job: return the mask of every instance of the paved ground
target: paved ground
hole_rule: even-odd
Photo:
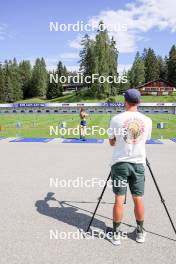
[[[0,199],[1,203],[0,210],[0,264],[57,264],[83,263],[95,264],[104,263],[108,264],[149,263],[162,264],[160,263],[174,264],[176,256],[176,243],[174,234],[149,173],[146,170],[146,193],[145,197],[146,217],[145,226],[148,231],[146,243],[141,246],[134,241],[134,234],[135,220],[133,214],[133,208],[129,191],[125,208],[124,222],[121,229],[128,232],[128,238],[122,241],[121,247],[115,247],[105,239],[96,238],[92,240],[84,239],[50,239],[51,234],[59,234],[59,232],[68,232],[65,234],[78,234],[77,229],[85,229],[90,219],[102,188],[97,187],[91,188],[62,188],[50,187],[50,178],[73,179],[80,177],[86,179],[97,178],[106,179],[109,171],[109,163],[112,150],[107,143],[101,144],[63,144],[56,141],[49,143],[9,143],[5,140],[0,140],[0,147]],[[147,145],[148,158],[173,219],[176,223],[176,158],[176,143],[167,140],[164,145]],[[99,232],[107,226],[111,226],[111,215],[113,199],[112,190],[108,187],[93,225]]]

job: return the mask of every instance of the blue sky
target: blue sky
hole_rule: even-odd
[[[61,32],[50,32],[49,27],[49,21],[67,24],[73,24],[81,20],[85,23],[92,22],[97,22],[102,18],[106,24],[112,24],[117,23],[121,25],[126,23],[127,27],[127,32],[109,32],[114,35],[117,42],[117,46],[120,52],[119,59],[119,71],[130,66],[133,61],[135,54],[137,50],[142,51],[144,47],[151,47],[155,49],[156,53],[163,56],[167,55],[171,45],[176,44],[176,18],[175,14],[176,6],[175,0],[123,0],[105,0],[97,1],[93,0],[85,1],[78,0],[74,1],[68,0],[61,1],[57,0],[32,0],[28,1],[22,0],[8,0],[0,2],[0,62],[15,57],[19,60],[28,59],[33,63],[36,57],[42,56],[46,59],[47,67],[53,69],[58,61],[62,60],[69,69],[76,69],[78,65],[80,45],[79,45],[81,37],[85,32],[77,32],[71,31]]]

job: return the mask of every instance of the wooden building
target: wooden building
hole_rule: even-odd
[[[160,96],[165,95],[171,95],[176,89],[173,84],[162,79],[158,79],[158,80],[151,81],[147,83],[140,85],[137,87],[142,95],[156,95]]]

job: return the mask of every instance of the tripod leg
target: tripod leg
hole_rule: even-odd
[[[150,164],[146,158],[146,163],[150,172],[156,188],[160,197],[162,204],[163,202],[164,207],[169,219],[175,233],[176,235],[176,229],[173,222],[168,210],[166,204],[165,205],[165,200],[163,198],[157,183],[154,176],[150,166]]]
[[[93,221],[93,220],[98,208],[101,201],[104,193],[107,186],[107,184],[111,176],[111,172],[110,172],[105,184],[105,185],[99,198],[99,200],[97,204],[92,217],[88,226],[87,231],[88,233],[90,228],[90,227]],[[127,189],[126,187],[125,199],[124,204],[126,204]]]
[[[87,231],[88,233],[90,228],[90,227],[92,223],[97,210],[102,199],[104,193],[107,186],[107,184],[111,176],[111,172],[110,172],[105,184],[105,185],[99,198],[99,200],[95,209],[92,217],[88,226]]]

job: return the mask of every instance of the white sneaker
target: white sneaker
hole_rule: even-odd
[[[145,237],[146,239],[147,232],[145,232],[143,228],[142,232],[139,232],[136,228],[136,242],[140,243],[144,243],[145,241]]]
[[[111,240],[110,238],[110,240],[113,245],[117,246],[121,244],[120,237],[120,232],[117,232],[119,233],[114,235],[113,233]]]

